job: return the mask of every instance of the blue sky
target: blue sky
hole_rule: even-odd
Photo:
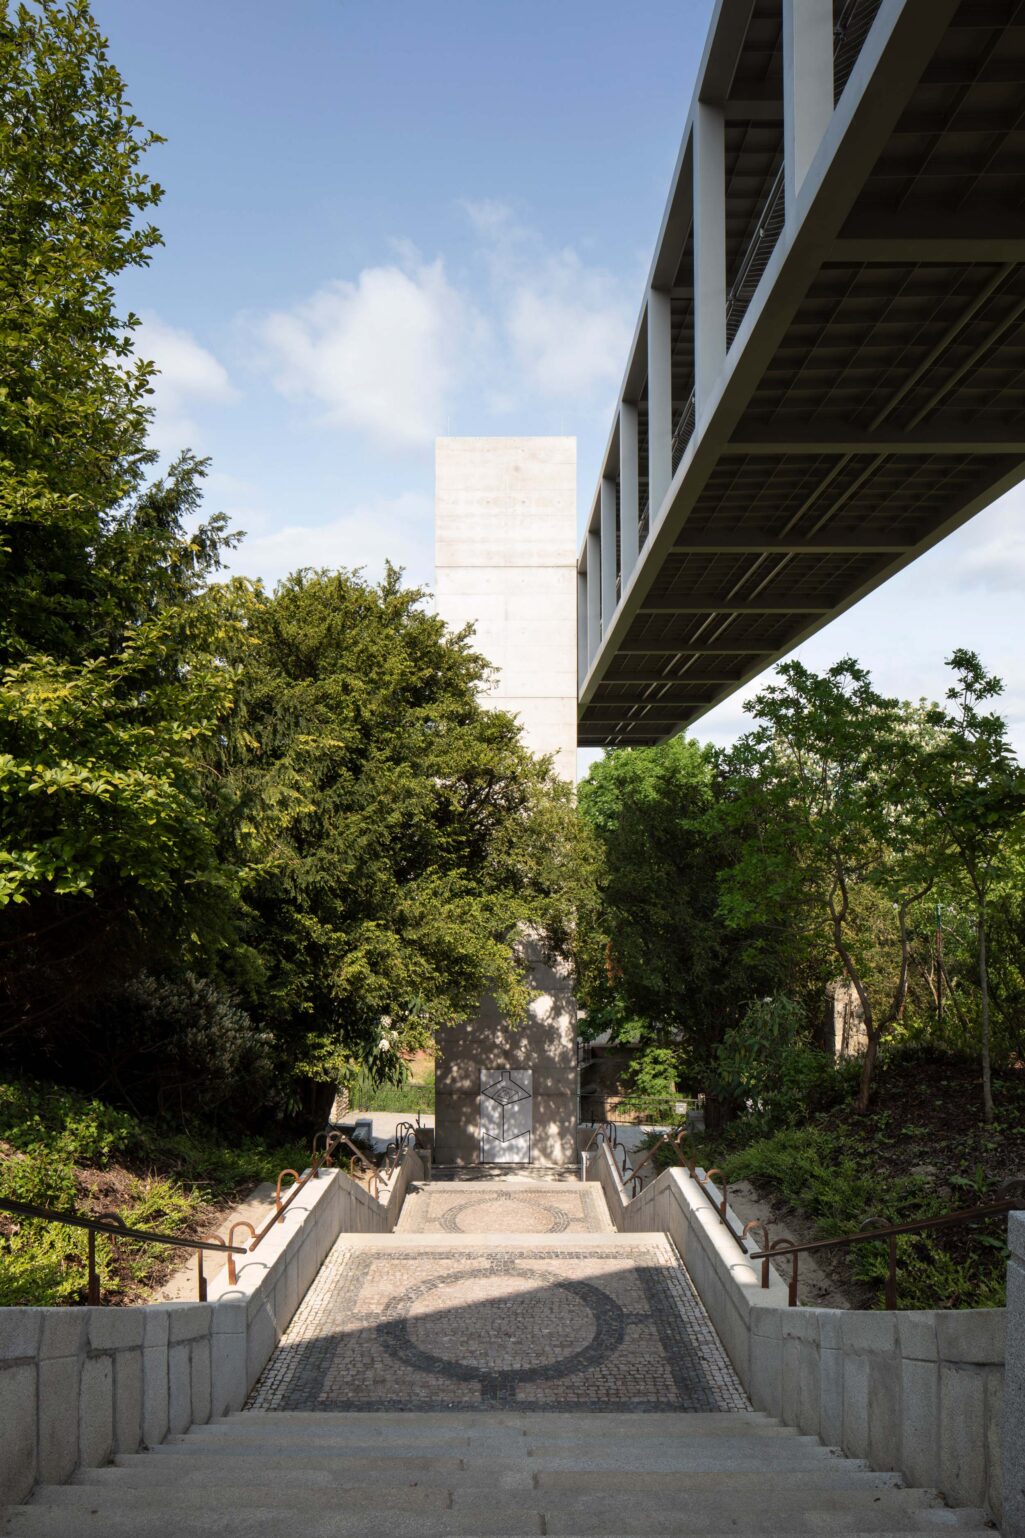
[[[167,190],[156,218],[166,241],[150,268],[124,283],[125,300],[145,318],[140,349],[161,365],[155,436],[166,453],[186,445],[213,459],[208,501],[249,532],[234,567],[272,582],[297,565],[362,566],[376,574],[387,557],[431,585],[433,440],[438,433],[575,433],[581,516],[589,503],[711,11],[711,0],[554,0],[296,0],[288,8],[262,0],[176,0],[173,5],[93,0],[138,114],[169,141],[151,154],[151,172]],[[973,645],[1009,684],[1005,704],[1025,750],[1025,676],[1022,671],[1023,494],[1014,493],[801,650],[812,667],[854,650],[887,690],[912,699],[944,688],[943,656],[956,645]],[[700,722],[697,734],[727,741],[745,722],[736,699]]]

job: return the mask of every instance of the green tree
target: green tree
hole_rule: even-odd
[[[136,316],[117,314],[113,282],[126,269],[146,264],[160,235],[138,217],[158,201],[162,190],[145,176],[139,165],[156,136],[145,131],[126,102],[124,88],[85,0],[43,0],[33,6],[0,4],[0,479],[0,660],[9,663],[38,653],[76,660],[110,625],[120,626],[117,596],[102,580],[94,555],[122,503],[140,490],[152,457],[145,448],[152,366],[131,356]]]
[[[237,808],[235,836],[241,864],[241,945],[232,955],[232,979],[296,1061],[328,1078],[344,1055],[382,1072],[396,1047],[414,1046],[473,1008],[487,991],[515,1015],[529,1000],[514,941],[522,925],[562,946],[571,943],[580,839],[569,789],[523,747],[514,718],[482,707],[477,696],[487,667],[466,636],[452,636],[393,569],[379,586],[350,573],[299,572],[253,604],[237,719],[226,750],[224,772]]]
[[[867,1040],[857,1104],[862,1112],[868,1108],[872,1076],[881,1038],[902,1016],[907,999],[912,951],[908,916],[929,890],[934,878],[923,834],[923,802],[914,781],[892,774],[894,756],[905,726],[895,701],[878,696],[865,669],[846,657],[819,676],[795,661],[781,665],[779,678],[746,706],[759,724],[739,742],[729,758],[736,788],[734,809],[758,834],[743,841],[736,864],[724,875],[724,909],[733,921],[744,924],[770,922],[774,912],[798,917],[808,931],[827,938],[860,1003]],[[892,963],[880,965],[878,938],[856,924],[861,894],[875,896],[874,908],[890,913]]]
[[[184,454],[163,479],[146,484],[156,459],[146,444],[153,365],[132,358],[133,315],[118,315],[114,284],[123,271],[146,263],[159,235],[142,217],[161,195],[140,167],[153,138],[136,119],[85,0],[42,0],[33,6],[0,4],[0,683],[0,1030],[56,1029],[86,997],[155,953],[179,957],[223,924],[229,876],[219,858],[208,783],[208,748],[230,710],[234,677],[224,663],[226,645],[239,623],[237,589],[208,586],[227,538],[221,518],[195,529],[203,466]]]
[[[674,1047],[683,1074],[710,1082],[715,1046],[751,997],[771,985],[778,958],[753,929],[730,928],[719,913],[718,875],[735,857],[736,832],[719,817],[720,782],[713,750],[680,736],[658,746],[612,751],[593,765],[578,794],[580,810],[601,848],[600,892],[594,910],[586,913],[587,945],[583,948],[582,991],[591,1030],[613,1029],[621,1038],[649,1047]],[[710,1120],[717,1111],[710,1101]]]
[[[958,677],[947,693],[947,707],[935,706],[926,715],[931,731],[914,763],[944,847],[935,853],[967,887],[974,916],[980,996],[981,1057],[984,1116],[987,1123],[993,1120],[989,960],[988,955],[988,910],[993,887],[1008,870],[1008,860],[1025,835],[1025,775],[1009,743],[1006,720],[998,713],[980,708],[1003,692],[1002,680],[986,672],[976,652],[959,648],[946,660]]]

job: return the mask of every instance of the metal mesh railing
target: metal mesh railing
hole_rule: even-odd
[[[839,101],[879,8],[881,0],[848,0],[843,6],[834,28],[834,103]]]
[[[785,223],[785,184],[784,167],[781,161],[769,190],[753,235],[742,257],[726,300],[726,337],[727,347],[732,345]]]
[[[751,238],[742,256],[725,304],[727,349],[732,345],[784,227],[786,215],[785,170],[781,159],[770,186]],[[846,0],[834,26],[834,101],[838,100],[851,74],[880,6],[881,0]],[[695,428],[695,395],[692,391],[674,427],[672,441],[672,472],[678,469]],[[650,534],[651,519],[650,499],[646,499],[640,511],[638,541],[642,547]]]

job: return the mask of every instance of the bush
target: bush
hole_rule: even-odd
[[[126,1113],[66,1087],[32,1081],[0,1082],[0,1197],[62,1211],[116,1210],[127,1224],[170,1234],[194,1231],[195,1220],[208,1203],[226,1201],[253,1184],[275,1178],[282,1167],[302,1168],[309,1158],[307,1145],[276,1146],[258,1138],[219,1140],[212,1134],[201,1138],[140,1121]],[[56,1306],[84,1301],[87,1275],[87,1231],[40,1220],[24,1219],[0,1211],[0,1305]],[[97,1264],[104,1300],[137,1300],[155,1269],[179,1263],[166,1246],[103,1239],[97,1242]],[[91,1171],[113,1171],[94,1178]]]
[[[115,1156],[140,1151],[145,1140],[141,1126],[135,1118],[100,1101],[88,1098],[60,1086],[27,1080],[0,1084],[0,1139],[22,1152],[44,1147],[56,1163],[63,1159],[74,1163],[104,1166]]]
[[[944,1202],[923,1192],[922,1182],[913,1177],[894,1179],[882,1175],[869,1156],[855,1157],[835,1135],[817,1127],[782,1130],[726,1157],[724,1167],[729,1181],[748,1180],[762,1191],[779,1193],[790,1205],[813,1218],[817,1237],[832,1238],[854,1233],[868,1217],[898,1224],[944,1211]],[[1003,1305],[1006,1250],[1000,1234],[977,1229],[898,1236],[897,1301],[901,1309],[992,1307]],[[847,1254],[852,1279],[871,1287],[882,1305],[888,1264],[886,1244],[881,1242],[854,1245]]]
[[[845,1097],[857,1075],[856,1064],[836,1064],[830,1054],[811,1045],[803,1012],[795,1002],[785,997],[767,998],[751,1005],[739,1025],[727,1031],[715,1054],[715,1092],[735,1105],[739,1103],[763,1119],[767,1130],[799,1124],[810,1114],[829,1107]]]
[[[215,984],[188,972],[176,977],[139,976],[108,1002],[103,1014],[103,1037],[110,1068],[109,1082],[127,1102],[143,1110],[180,1117],[228,1115],[240,1118],[266,1106],[273,1093],[274,1074],[273,1035],[257,1027],[233,999]]]

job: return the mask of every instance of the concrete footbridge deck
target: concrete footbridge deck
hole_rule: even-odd
[[[578,561],[579,744],[654,743],[693,721],[1021,480],[1025,470],[1025,15],[1015,0],[717,0]]]

